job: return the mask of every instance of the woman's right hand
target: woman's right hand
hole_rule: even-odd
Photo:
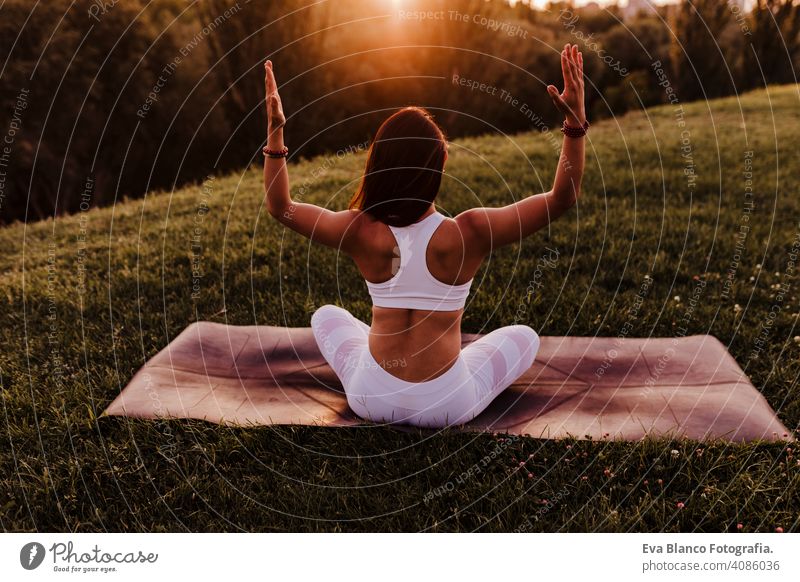
[[[575,45],[566,44],[561,53],[561,62],[564,85],[564,91],[560,94],[555,86],[549,85],[547,90],[557,108],[565,115],[567,124],[574,126],[581,126],[586,122],[584,99],[583,59],[582,54]]]

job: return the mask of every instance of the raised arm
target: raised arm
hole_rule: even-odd
[[[267,207],[270,215],[286,226],[316,242],[339,249],[348,253],[357,243],[356,238],[359,230],[352,225],[359,212],[348,210],[336,212],[312,204],[291,200],[286,157],[272,157],[264,155],[264,184]],[[268,127],[267,149],[271,151],[280,151],[284,149],[284,127],[286,121],[273,70],[271,61],[266,61],[265,66],[266,103]]]
[[[455,217],[467,243],[475,253],[485,255],[500,246],[517,242],[542,228],[563,214],[575,204],[579,197],[584,167],[584,137],[569,137],[565,135],[552,189],[547,192],[527,197],[515,203],[499,208],[473,208]],[[548,85],[547,90],[560,112],[564,114],[566,125],[573,127],[582,127],[586,121],[584,103],[583,58],[576,45],[566,44],[561,53],[561,61],[564,86],[564,92],[560,94],[554,85]]]

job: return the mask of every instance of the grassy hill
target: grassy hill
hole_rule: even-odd
[[[344,530],[713,531],[800,529],[800,463],[791,449],[778,444],[737,445],[655,441],[632,443],[545,441],[444,433],[432,438],[385,428],[329,429],[291,427],[234,429],[193,421],[152,422],[98,417],[139,367],[193,321],[306,326],[315,306],[338,302],[368,321],[369,303],[365,285],[348,259],[284,230],[264,212],[260,165],[240,174],[213,178],[196,186],[96,209],[87,195],[86,213],[0,229],[0,386],[5,444],[0,450],[0,524],[5,530],[132,531]],[[792,251],[800,232],[800,100],[797,86],[785,86],[705,103],[664,106],[597,124],[590,132],[584,193],[577,209],[521,245],[497,252],[476,279],[465,318],[465,331],[480,333],[518,320],[544,334],[619,336],[630,321],[629,336],[668,336],[709,332],[722,340],[789,428],[800,424],[798,267]],[[557,154],[552,139],[538,132],[466,139],[453,143],[439,206],[453,214],[477,204],[497,205],[550,188]],[[363,168],[364,153],[299,161],[289,169],[296,198],[344,208]],[[497,462],[466,479],[459,476],[497,448]],[[555,266],[541,266],[546,246],[560,253]],[[645,275],[654,281],[643,294]]]

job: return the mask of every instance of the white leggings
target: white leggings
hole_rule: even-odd
[[[359,417],[376,422],[404,424],[435,428],[466,423],[483,411],[498,395],[530,368],[539,349],[539,336],[530,328],[523,325],[514,325],[495,330],[463,348],[455,364],[440,376],[426,382],[409,382],[396,377],[376,362],[368,347],[369,326],[340,307],[325,304],[312,315],[311,324],[316,341],[325,359],[341,381],[350,407]],[[385,367],[391,367],[394,363],[388,362]]]

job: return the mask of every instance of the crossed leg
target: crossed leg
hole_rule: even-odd
[[[465,361],[473,379],[473,397],[474,403],[470,411],[473,418],[485,410],[493,400],[531,367],[538,352],[540,344],[539,336],[533,329],[524,325],[512,325],[495,330],[473,342],[462,349],[461,356]]]
[[[539,336],[529,326],[513,325],[495,330],[470,344],[463,349],[460,356],[466,365],[469,377],[452,389],[457,389],[457,396],[441,406],[437,406],[438,398],[432,401],[429,409],[419,412],[409,419],[409,410],[397,410],[397,415],[382,411],[381,417],[405,418],[413,424],[461,424],[469,421],[485,410],[494,399],[531,367],[540,345]],[[352,380],[368,347],[369,326],[356,318],[346,310],[332,305],[324,305],[312,315],[311,324],[315,338],[323,356],[341,381],[350,405],[359,416],[367,414],[365,406],[357,398],[366,396],[354,394]],[[422,421],[427,417],[438,419]],[[388,402],[379,407],[384,409]]]
[[[369,326],[356,318],[345,309],[332,305],[324,305],[316,310],[311,319],[311,325],[313,333],[324,358],[342,382],[344,388],[348,385],[363,350],[368,348]]]

